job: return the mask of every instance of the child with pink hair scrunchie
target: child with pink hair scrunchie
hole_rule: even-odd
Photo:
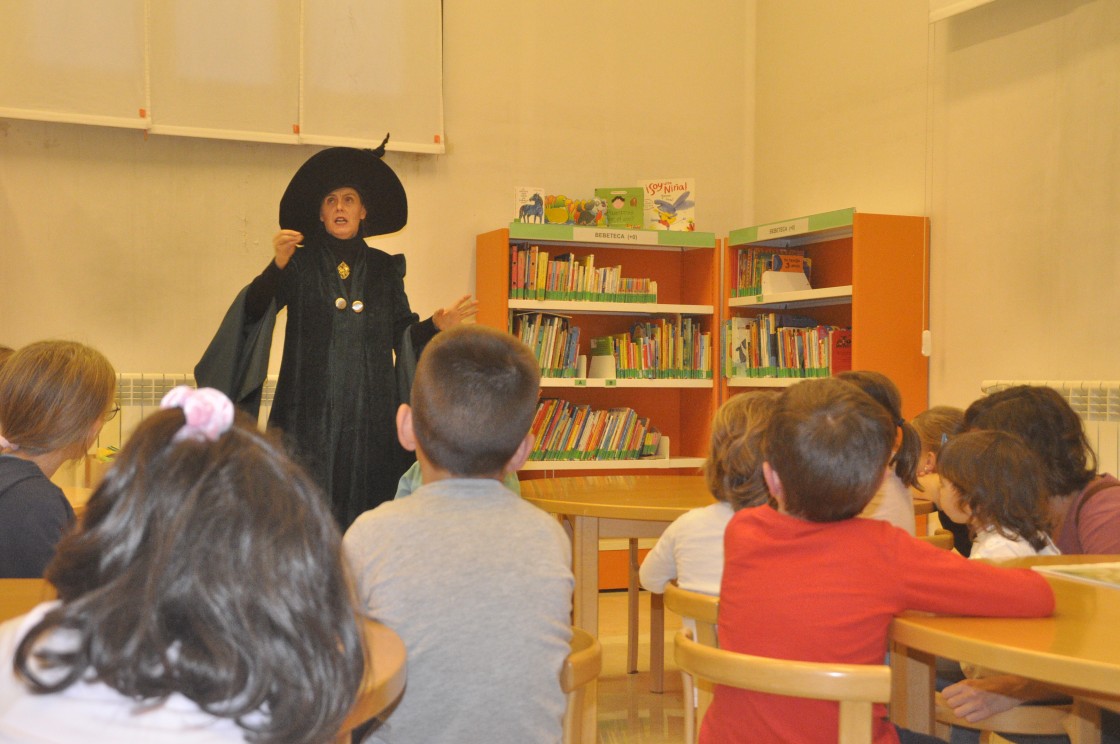
[[[173,441],[178,442],[186,439],[215,441],[232,426],[234,415],[234,407],[228,396],[213,388],[202,388],[196,389],[183,385],[172,389],[161,399],[160,409],[181,408],[187,421],[174,437]]]

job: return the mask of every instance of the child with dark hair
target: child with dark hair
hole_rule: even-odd
[[[529,348],[505,332],[468,324],[439,333],[427,346],[417,365],[410,405],[401,405],[396,420],[402,446],[416,451],[424,484],[406,498],[387,502],[359,516],[344,537],[344,545],[356,579],[359,598],[369,615],[393,629],[404,641],[408,655],[408,683],[401,699],[373,728],[366,742],[442,744],[464,742],[510,743],[559,741],[565,702],[557,675],[569,651],[571,598],[574,585],[569,539],[556,521],[503,486],[501,479],[523,466],[534,443],[530,428],[538,398],[539,368]]]
[[[721,649],[779,659],[864,664],[883,664],[891,618],[904,610],[1017,617],[1043,617],[1053,611],[1053,593],[1044,578],[1029,570],[1004,569],[973,561],[916,539],[881,520],[855,519],[876,492],[893,453],[897,424],[884,407],[854,385],[834,379],[804,381],[787,389],[779,399],[765,435],[763,474],[778,509],[745,509],[736,513],[727,527],[718,631]],[[701,743],[835,742],[838,722],[837,703],[784,697],[718,686],[701,730]],[[897,729],[887,721],[884,706],[877,706],[873,730],[875,743],[938,741],[929,737]]]
[[[45,577],[57,587],[59,599],[0,626],[0,724],[7,742],[112,742],[116,744],[203,742],[318,743],[332,739],[353,703],[363,676],[363,643],[341,554],[339,533],[321,492],[278,446],[241,413],[235,423],[232,403],[216,390],[179,387],[164,397],[162,408],[140,424],[89,501],[80,530],[65,537]]]
[[[997,560],[1038,555],[1057,555],[1058,551],[1050,537],[1046,505],[1047,492],[1043,473],[1035,455],[1015,435],[997,431],[975,431],[958,435],[942,448],[939,470],[942,486],[941,502],[943,510],[955,521],[969,525],[973,535],[972,558]]]
[[[116,374],[110,362],[97,350],[76,342],[51,340],[32,343],[9,355],[0,366],[0,578],[41,578],[58,542],[76,521],[73,509],[60,488],[49,480],[64,463],[84,456],[106,420],[115,415],[113,400],[116,388]]]
[[[954,521],[940,508],[940,480],[937,474],[937,467],[940,451],[950,438],[960,433],[964,427],[964,410],[956,407],[942,405],[932,407],[914,417],[910,423],[919,436],[921,447],[917,474],[918,486],[913,489],[914,493],[930,500],[939,509],[938,520],[941,526],[952,534],[955,548],[961,555],[968,557],[972,548],[968,526]]]
[[[915,511],[910,489],[922,490],[917,477],[918,462],[921,452],[920,438],[915,430],[902,416],[901,395],[896,385],[883,374],[872,371],[847,371],[836,375],[839,379],[857,386],[883,407],[897,431],[901,431],[901,440],[896,449],[892,446],[889,469],[880,486],[863,510],[861,516],[886,521],[905,530],[912,535],[916,534]]]
[[[1114,554],[1120,552],[1120,482],[1111,475],[1096,473],[1096,457],[1086,437],[1081,420],[1062,395],[1050,387],[1020,385],[995,392],[973,402],[965,411],[965,428],[971,430],[997,430],[1017,435],[1039,460],[1048,493],[1048,517],[1052,522],[1055,547],[1063,554]],[[945,688],[942,694],[956,715],[971,722],[978,722],[1023,703],[1054,699],[1055,691],[1038,682],[1013,675],[996,675],[977,679],[969,679]],[[1110,711],[1101,711],[1102,741],[1120,742],[1120,716]]]
[[[778,396],[770,390],[737,394],[721,406],[712,424],[710,452],[704,468],[708,488],[717,501],[711,505],[689,511],[670,524],[643,561],[640,571],[641,586],[652,592],[663,592],[666,583],[675,579],[682,588],[711,595],[718,595],[723,565],[723,537],[726,526],[736,510],[768,504],[769,496],[762,474],[762,438]]]
[[[965,428],[970,429],[993,429],[1016,434],[1040,460],[1049,493],[1049,513],[1054,522],[1055,543],[1063,554],[1120,554],[1120,481],[1110,475],[1096,473],[1096,457],[1085,435],[1081,419],[1057,391],[1048,387],[1022,385],[996,392],[972,403],[965,411]]]

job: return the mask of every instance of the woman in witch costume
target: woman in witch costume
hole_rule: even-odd
[[[477,302],[468,295],[422,322],[412,311],[404,290],[405,262],[403,255],[391,255],[368,246],[362,238],[400,231],[407,221],[407,199],[401,182],[382,159],[385,142],[376,150],[329,148],[311,157],[296,173],[280,201],[280,230],[273,238],[275,257],[246,290],[244,303],[245,319],[251,323],[286,306],[288,310],[284,350],[268,426],[282,429],[300,459],[331,498],[334,515],[343,531],[361,513],[394,496],[399,478],[412,461],[396,439],[395,415],[400,401],[393,353],[401,364],[412,363],[435,333],[477,313]]]

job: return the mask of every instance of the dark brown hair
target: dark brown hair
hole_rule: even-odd
[[[241,412],[233,427],[214,441],[172,440],[185,421],[181,409],[153,413],[140,424],[88,503],[80,529],[64,538],[45,576],[57,587],[61,604],[30,630],[17,649],[15,667],[36,693],[55,693],[90,675],[135,701],[156,701],[181,693],[210,715],[236,720],[250,742],[323,742],[333,737],[353,702],[365,669],[362,639],[341,551],[341,538],[320,489]],[[60,650],[46,639],[60,629],[77,637],[74,646]],[[38,671],[51,667],[48,678]]]
[[[974,401],[965,411],[965,429],[1000,430],[1016,434],[1039,459],[1046,479],[1047,489],[1054,496],[1064,496],[1079,492],[1094,478],[1097,464],[1096,456],[1085,435],[1081,419],[1057,391],[1049,387],[1020,385],[1011,387]]]
[[[72,458],[83,456],[89,431],[111,406],[116,386],[115,371],[107,359],[97,350],[76,342],[50,340],[32,343],[15,351],[0,367],[0,432],[11,444],[32,455],[62,451]]]
[[[736,394],[719,408],[713,421],[710,443],[710,453],[704,465],[704,472],[709,490],[716,499],[730,503],[735,510],[767,504],[770,497],[762,472],[763,453],[762,441],[778,398],[777,391],[754,391]]]
[[[792,515],[815,522],[837,521],[857,516],[871,499],[881,483],[895,437],[895,424],[882,406],[855,385],[834,378],[801,382],[787,389],[779,399],[766,434],[765,447],[769,464],[780,478],[785,496],[785,509]]]
[[[1002,431],[989,430],[968,432],[952,438],[943,448],[938,461],[938,471],[941,479],[951,484],[958,493],[960,502],[971,512],[970,529],[974,533],[979,529],[993,528],[1007,539],[1024,538],[1037,551],[1045,547],[1051,527],[1047,514],[1046,501],[1048,495],[1043,471],[1037,457],[1018,436]]]
[[[540,378],[537,362],[527,346],[509,334],[471,323],[440,332],[425,348],[417,366],[411,397],[414,431],[420,447],[432,463],[455,476],[489,476],[501,472],[528,433],[536,408]]]
[[[922,490],[917,478],[917,470],[921,453],[921,443],[917,430],[903,419],[901,407],[901,395],[896,385],[887,377],[881,373],[873,371],[847,371],[836,375],[839,379],[856,385],[878,402],[888,413],[894,424],[901,432],[901,442],[890,461],[896,474],[904,485]]]

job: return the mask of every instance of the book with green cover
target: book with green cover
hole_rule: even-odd
[[[644,201],[643,190],[641,186],[606,188],[595,188],[595,196],[603,201],[606,205],[606,222],[608,227],[628,229],[639,229],[643,227]]]

